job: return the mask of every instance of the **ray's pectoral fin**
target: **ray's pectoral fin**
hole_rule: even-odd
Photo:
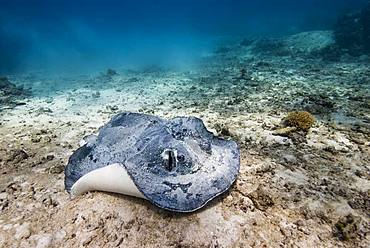
[[[202,207],[211,200],[228,190],[239,174],[240,164],[240,150],[238,144],[232,140],[226,140],[215,136],[207,130],[202,120],[195,117],[177,117],[170,120],[166,120],[159,117],[140,113],[123,112],[114,117],[100,129],[97,137],[85,138],[87,143],[72,154],[65,170],[65,188],[73,196],[79,195],[89,191],[101,191],[112,192],[144,198],[159,207],[170,211],[181,212],[192,212]]]
[[[121,164],[115,163],[92,171],[88,173],[83,176],[73,185],[71,189],[71,193],[72,197],[85,193],[89,191],[100,191],[113,192],[122,194],[129,195],[146,199],[146,197],[139,191],[137,187],[128,174],[126,170]]]

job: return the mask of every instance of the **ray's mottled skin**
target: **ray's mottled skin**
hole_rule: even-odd
[[[129,175],[141,193],[150,201],[157,206],[168,210],[180,212],[189,212],[199,209],[209,201],[227,190],[236,179],[239,172],[240,162],[240,151],[236,141],[220,139],[208,131],[200,119],[193,117],[179,117],[168,121],[155,116],[136,113],[122,113],[116,116],[101,129],[98,136],[94,139],[89,139],[88,143],[78,149],[70,158],[65,171],[65,186],[68,193],[76,181],[84,175],[94,170],[111,164],[118,163],[125,167]]]

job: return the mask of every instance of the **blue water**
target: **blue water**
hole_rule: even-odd
[[[132,68],[150,65],[170,66],[176,68],[187,68],[199,57],[210,52],[221,39],[248,36],[272,36],[295,33],[308,30],[331,29],[337,17],[345,12],[358,9],[366,4],[367,0],[305,0],[301,1],[291,0],[240,1],[222,0],[164,0],[160,1],[76,0],[0,0],[0,73],[15,73],[36,70],[46,70],[61,73],[101,70],[108,67],[122,67]]]

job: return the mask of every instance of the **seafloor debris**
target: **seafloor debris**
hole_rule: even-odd
[[[180,117],[167,121],[158,117],[144,114],[132,113],[123,113],[116,116],[102,128],[97,138],[92,140],[77,150],[70,158],[65,171],[65,186],[68,192],[74,192],[74,186],[89,173],[114,164],[118,164],[125,169],[135,185],[145,198],[160,207],[168,210],[182,212],[189,212],[199,209],[209,201],[227,190],[235,180],[239,172],[240,156],[239,147],[234,141],[218,138],[208,131],[200,119],[192,117]],[[123,193],[125,190],[113,190],[111,186],[108,191]]]

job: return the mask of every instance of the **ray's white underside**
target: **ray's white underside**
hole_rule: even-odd
[[[97,169],[90,172],[83,176],[73,185],[71,189],[71,193],[72,197],[83,194],[89,191],[102,191],[118,193],[138,197],[145,199],[147,198],[139,191],[137,187],[128,174],[126,170],[121,164],[115,163],[102,168]]]

